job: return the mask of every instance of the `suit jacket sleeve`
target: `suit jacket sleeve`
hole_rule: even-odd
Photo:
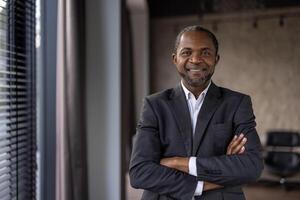
[[[138,123],[136,135],[133,144],[133,148],[130,165],[129,173],[131,185],[135,188],[140,188],[164,195],[168,195],[171,197],[178,199],[192,199],[197,183],[197,177],[160,165],[161,153],[161,147],[160,143],[157,118],[149,100],[145,98],[143,107],[139,123]]]
[[[261,152],[262,150],[259,138],[256,131],[255,126],[256,126],[254,114],[253,113],[251,100],[249,96],[243,96],[243,97],[233,117],[234,134],[245,133],[247,140],[245,153],[242,154],[218,156],[205,158],[197,157],[196,163],[197,167],[197,176],[199,180],[201,180],[216,183],[225,186],[230,186],[244,184],[256,181],[260,175],[262,171],[263,167],[263,160]]]

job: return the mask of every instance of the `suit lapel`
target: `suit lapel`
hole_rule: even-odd
[[[214,83],[211,83],[210,88],[209,88],[200,111],[198,115],[193,142],[193,149],[192,154],[193,156],[197,155],[197,152],[201,143],[202,139],[204,135],[208,124],[210,120],[217,108],[219,104],[221,99],[221,95],[220,90]]]
[[[181,134],[184,140],[185,147],[187,152],[188,156],[191,156],[192,150],[192,131],[191,122],[188,105],[187,104],[184,93],[180,85],[175,88],[174,88],[173,92],[170,97],[169,105],[179,128]]]

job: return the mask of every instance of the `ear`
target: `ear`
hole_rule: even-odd
[[[175,53],[173,53],[172,56],[173,64],[177,65],[177,57]]]
[[[219,53],[216,57],[215,61],[215,65],[218,64],[218,63],[220,59]]]

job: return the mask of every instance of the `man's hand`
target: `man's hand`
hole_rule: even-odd
[[[209,182],[205,181],[204,180],[203,191],[207,191],[217,189],[223,188],[223,186]]]
[[[245,149],[244,145],[246,144],[247,140],[247,138],[245,138],[243,133],[242,133],[238,136],[235,135],[233,139],[231,141],[227,148],[227,152],[226,153],[227,155],[240,154],[244,153]]]
[[[160,164],[166,166],[170,168],[176,169],[183,172],[188,173],[189,171],[189,158],[187,157],[171,157],[167,158],[164,158],[160,160]]]

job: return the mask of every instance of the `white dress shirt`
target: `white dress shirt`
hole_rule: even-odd
[[[211,84],[211,81],[204,91],[202,91],[202,92],[197,99],[195,97],[192,92],[189,91],[184,85],[181,80],[181,84],[184,91],[189,109],[191,120],[192,125],[193,135],[195,134],[195,130],[197,122],[198,115],[204,101],[204,99],[208,90]],[[189,162],[189,174],[195,176],[197,176],[196,157],[190,157]],[[203,181],[198,181],[194,196],[198,196],[202,195],[203,189]]]

